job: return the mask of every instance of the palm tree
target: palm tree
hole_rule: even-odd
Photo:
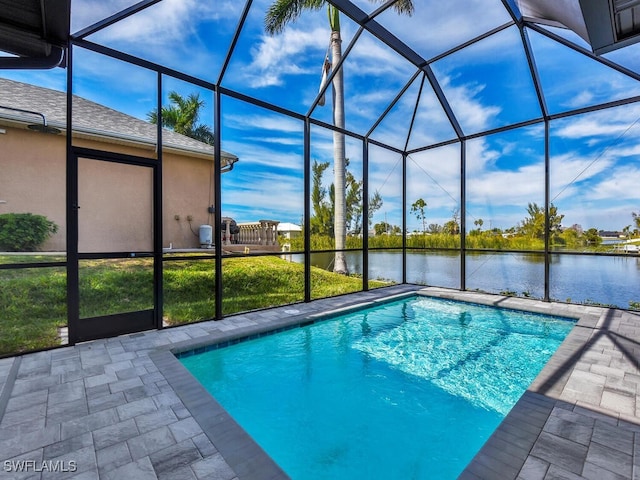
[[[174,90],[169,93],[170,106],[166,106],[162,107],[162,126],[171,129],[177,133],[190,137],[207,144],[214,145],[214,134],[210,127],[204,124],[198,123],[201,108],[205,106],[205,101],[200,99],[198,94],[190,94],[185,98]],[[157,110],[155,109],[146,115],[150,123],[157,124],[158,119]]]
[[[281,33],[288,24],[296,19],[306,10],[321,10],[326,4],[328,11],[329,25],[331,30],[330,39],[330,47],[332,64],[337,66],[341,62],[342,56],[341,36],[339,10],[324,0],[275,0],[269,8],[265,17],[265,31],[271,35]],[[334,216],[334,234],[336,251],[334,265],[334,272],[342,274],[348,274],[346,259],[343,251],[346,245],[346,188],[345,135],[339,131],[333,131],[335,209]],[[343,70],[339,69],[335,72],[332,83],[333,91],[333,113],[334,125],[340,129],[345,129]],[[414,11],[412,0],[399,0],[392,6],[398,13],[411,15]]]

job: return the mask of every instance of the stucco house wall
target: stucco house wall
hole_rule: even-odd
[[[66,138],[64,130],[57,136],[27,129],[28,120],[21,121],[14,116],[3,116],[0,108],[0,213],[31,213],[43,215],[58,224],[59,232],[42,245],[41,250],[65,252],[66,248]],[[79,164],[79,195],[80,211],[79,248],[81,252],[152,250],[152,210],[151,169],[92,160],[80,159]],[[163,247],[195,248],[199,246],[198,231],[200,224],[213,224],[213,216],[207,209],[214,204],[213,176],[214,172],[213,147],[172,132],[167,132],[168,142],[163,150]],[[73,145],[92,149],[157,159],[155,141],[143,138],[147,130],[153,132],[156,126],[84,100],[88,105],[78,109],[80,115],[84,111],[98,111],[121,122],[130,122],[138,132],[141,141],[119,138],[116,132],[111,131],[104,135],[89,129],[74,131]],[[30,97],[40,92],[48,98],[63,99],[65,94],[27,85]],[[223,163],[237,161],[237,157],[223,152]],[[10,82],[9,88],[20,88],[22,84],[0,79],[0,84]],[[62,130],[65,118],[59,118],[56,126]],[[0,96],[0,105],[6,105],[10,99]],[[55,112],[51,113],[48,118],[55,118]],[[25,108],[23,103],[16,108]]]
[[[43,215],[57,224],[59,228],[57,233],[42,246],[42,250],[66,251],[66,149],[64,136],[56,137],[23,129],[6,127],[0,123],[0,127],[4,133],[0,133],[0,200],[7,203],[0,203],[0,213],[30,213]]]

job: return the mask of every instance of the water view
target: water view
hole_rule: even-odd
[[[577,303],[597,303],[616,306],[622,308],[629,308],[631,302],[640,302],[640,257],[623,257],[566,255],[551,255],[550,276],[550,297],[555,300]],[[535,298],[544,298],[544,255],[536,253],[528,254],[507,252],[495,253],[468,253],[466,267],[466,287],[470,290],[476,289],[492,293],[507,293]],[[412,283],[453,288],[460,288],[460,257],[459,253],[433,252],[407,252],[407,282]],[[400,251],[369,251],[369,278],[390,280],[400,283],[402,279],[402,256]],[[347,252],[347,260],[351,273],[362,274],[362,252]],[[332,268],[333,253],[317,253],[312,255],[312,265],[323,268]]]

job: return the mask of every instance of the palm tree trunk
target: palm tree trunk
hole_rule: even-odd
[[[345,138],[343,133],[334,131],[333,136],[334,162],[334,187],[335,191],[334,232],[336,250],[341,250],[346,247],[346,190],[345,153]],[[344,88],[343,71],[341,67],[333,77],[334,125],[339,128],[345,129],[344,101]],[[340,31],[331,31],[331,49],[333,66],[338,65],[342,57]],[[345,254],[341,251],[336,251],[334,265],[334,272],[346,275],[348,271]]]

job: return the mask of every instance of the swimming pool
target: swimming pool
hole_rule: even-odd
[[[293,479],[424,478],[455,478],[481,447],[574,325],[565,319],[418,296],[377,306],[284,332],[193,355],[181,355],[180,361]]]

